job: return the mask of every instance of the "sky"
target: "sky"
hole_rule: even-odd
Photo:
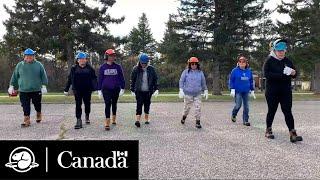
[[[137,26],[139,18],[145,12],[149,22],[149,26],[153,35],[154,39],[160,42],[163,37],[164,33],[166,29],[166,24],[165,24],[168,20],[169,14],[176,13],[179,6],[179,0],[116,0],[116,3],[110,8],[109,12],[111,16],[117,18],[125,16],[125,20],[120,24],[114,24],[108,25],[111,34],[115,36],[124,36],[128,35],[132,28]],[[0,0],[0,39],[3,39],[3,36],[6,32],[5,25],[4,27],[3,22],[9,18],[9,17],[2,5],[5,4],[10,7],[11,7],[15,4],[13,0]],[[279,19],[281,21],[288,21],[289,17],[284,15],[280,15],[275,12],[272,16],[273,20]],[[266,6],[269,8],[274,9],[282,0],[270,0]],[[89,0],[87,1],[89,5],[95,6],[96,4]]]

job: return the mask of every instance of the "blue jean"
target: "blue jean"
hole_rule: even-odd
[[[249,94],[248,92],[244,92],[240,93],[237,92],[235,95],[235,105],[232,111],[232,116],[235,117],[236,117],[238,112],[241,107],[243,101],[243,122],[248,122],[249,116]]]

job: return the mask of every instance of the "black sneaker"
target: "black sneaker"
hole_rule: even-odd
[[[201,123],[200,125],[200,120],[196,120],[196,128],[200,129],[201,127],[202,129]]]
[[[270,127],[268,128],[267,128],[265,133],[265,137],[269,139],[274,139],[274,136],[272,132],[272,128]]]
[[[135,122],[136,127],[140,128],[138,127],[140,127],[140,122],[138,121]]]
[[[145,121],[145,124],[150,124],[150,122],[149,121]]]
[[[244,122],[243,125],[248,126],[250,126],[250,123],[248,122]]]
[[[184,124],[187,117],[188,116],[183,116],[181,120],[181,124]]]
[[[232,116],[231,119],[232,122],[236,122],[236,116]]]

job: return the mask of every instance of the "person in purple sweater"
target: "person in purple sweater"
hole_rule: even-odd
[[[123,73],[121,65],[118,64],[114,62],[116,58],[116,54],[114,50],[113,49],[109,49],[105,51],[105,54],[104,59],[107,62],[100,66],[99,73],[98,92],[99,98],[104,98],[105,106],[105,130],[110,130],[110,109],[112,105],[112,124],[116,126],[116,118],[117,104],[118,98],[124,94],[125,82]]]

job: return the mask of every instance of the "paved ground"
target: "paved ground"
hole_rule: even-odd
[[[185,125],[180,125],[180,120],[183,103],[156,103],[152,104],[151,116],[152,120],[150,125],[144,125],[139,129],[135,128],[134,121],[135,105],[127,103],[118,104],[118,125],[107,132],[103,130],[104,104],[92,104],[92,124],[80,130],[74,130],[74,104],[45,104],[43,108],[45,119],[43,123],[36,125],[34,121],[29,129],[20,129],[21,117],[21,107],[17,105],[0,105],[0,112],[2,116],[0,120],[0,139],[57,139],[61,131],[59,126],[63,125],[67,130],[64,135],[66,139],[119,139],[124,140],[129,139],[140,140],[140,178],[185,179],[208,179],[217,178],[224,179],[228,178],[239,179],[288,179],[320,179],[320,125],[319,121],[320,113],[320,101],[295,101],[293,109],[297,130],[303,137],[305,141],[295,144],[290,143],[288,134],[282,113],[278,111],[276,115],[273,129],[277,139],[269,140],[264,138],[266,107],[265,102],[253,102],[251,106],[250,119],[253,126],[249,127],[242,126],[241,120],[241,112],[238,116],[238,121],[234,124],[228,119],[233,103],[229,102],[217,102],[203,103],[203,111],[202,121],[203,129],[199,130],[195,128],[195,122],[193,117],[189,116]],[[31,116],[34,120],[34,112]]]

